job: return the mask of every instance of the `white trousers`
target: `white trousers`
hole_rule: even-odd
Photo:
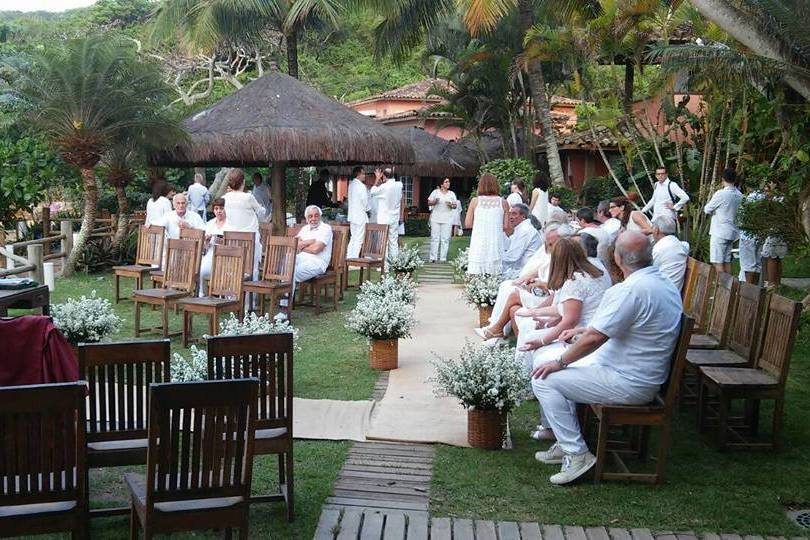
[[[200,297],[207,295],[208,291],[208,288],[205,281],[210,279],[212,271],[213,257],[213,245],[203,256],[201,260],[200,274],[199,293]]]
[[[574,368],[567,368],[551,374],[544,379],[532,379],[532,388],[542,408],[544,425],[552,430],[562,450],[568,455],[585,453],[588,449],[581,432],[576,410],[576,403],[589,404],[597,403],[630,405],[647,403],[652,400],[658,388],[654,386],[641,385],[633,383],[622,377],[613,369],[602,365],[596,364]]]
[[[318,276],[324,273],[326,269],[322,260],[314,254],[302,252],[296,255],[296,265],[294,275],[294,280],[295,284],[303,282]]]
[[[362,247],[366,228],[366,223],[358,223],[350,222],[350,233],[351,235],[347,250],[347,258],[359,258]]]
[[[500,318],[506,306],[507,301],[512,292],[519,288],[513,284],[513,279],[502,281],[499,287],[498,293],[496,297],[496,301],[493,307],[490,320],[490,324],[492,324]],[[504,334],[507,334],[507,329],[510,325],[508,325],[504,330]]]
[[[452,223],[444,223],[430,222],[431,231],[430,260],[434,261],[438,260],[442,261],[446,261],[452,229]]]
[[[399,234],[399,222],[394,223],[389,225],[387,254],[386,258],[391,259],[397,256],[399,252],[398,238]],[[386,261],[386,267],[388,266]]]

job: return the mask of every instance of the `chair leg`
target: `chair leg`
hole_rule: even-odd
[[[698,373],[697,392],[696,421],[698,433],[703,433],[705,430],[705,410],[707,398],[705,386],[702,377]]]
[[[139,526],[138,518],[135,509],[132,505],[130,515],[130,540],[137,540],[138,536],[138,532]]]
[[[781,433],[783,425],[784,399],[783,396],[776,399],[774,403],[772,431],[772,446],[774,450],[781,450],[782,443],[781,442]]]
[[[312,293],[314,297],[315,309],[315,314],[316,316],[320,315],[321,309],[321,289],[320,285],[317,286],[313,283],[311,286]]]
[[[249,536],[249,510],[245,510],[245,516],[242,521],[239,528],[239,540],[248,540]]]
[[[121,276],[116,273],[114,277],[114,294],[115,302],[117,305],[120,301],[119,288],[120,290],[120,277]]]
[[[669,451],[671,431],[671,419],[667,418],[661,428],[659,435],[656,468],[656,484],[663,484],[665,477],[666,463]],[[645,426],[649,430],[648,426]]]
[[[336,281],[335,281],[332,286],[333,294],[333,307],[336,312],[338,309],[338,300],[340,285],[339,287],[339,282],[336,277]]]
[[[191,331],[191,327],[190,312],[184,309],[183,312],[183,322],[182,337],[183,347],[186,348],[188,347],[188,342]]]
[[[722,451],[727,450],[728,423],[730,410],[730,399],[721,389],[719,393],[718,414],[717,443],[718,449]]]
[[[209,313],[209,335],[216,336],[218,329],[218,314],[215,310],[213,313]]]
[[[608,422],[604,416],[599,419],[597,444],[596,451],[596,461],[594,473],[594,482],[598,483],[602,481],[606,458],[606,454],[608,434]]]
[[[294,467],[293,452],[292,449],[285,455],[286,475],[286,495],[287,517],[288,522],[292,522],[294,519]]]
[[[134,335],[136,338],[140,336],[140,303],[135,299],[135,312],[134,331]]]
[[[169,334],[168,321],[168,303],[164,302],[162,305],[162,332],[163,338],[167,338]]]

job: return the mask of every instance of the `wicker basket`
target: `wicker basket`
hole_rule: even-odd
[[[479,327],[484,327],[489,325],[489,320],[492,314],[493,308],[492,306],[479,306],[478,310],[479,314]]]
[[[468,421],[468,442],[472,448],[494,449],[498,449],[502,448],[505,429],[505,414],[496,410],[479,410],[471,409],[467,411]]]
[[[369,359],[371,369],[386,370],[390,370],[398,368],[398,339],[381,340],[374,339],[370,340]]]

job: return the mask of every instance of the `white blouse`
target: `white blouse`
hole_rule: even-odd
[[[147,226],[160,223],[165,215],[172,211],[172,206],[170,201],[164,196],[160,196],[157,200],[149,199],[146,206],[145,226]]]
[[[612,286],[609,274],[598,259],[589,258],[589,261],[602,271],[602,276],[595,278],[584,272],[576,272],[572,279],[566,280],[561,288],[554,295],[553,304],[556,305],[561,316],[563,315],[563,303],[568,300],[579,300],[582,304],[580,319],[575,326],[582,327],[587,327],[600,304],[605,291]]]
[[[456,196],[453,191],[448,190],[445,194],[439,189],[434,189],[429,195],[428,200],[438,199],[437,203],[431,209],[430,221],[436,223],[453,223],[456,213],[456,209],[451,207],[446,203],[458,203]]]
[[[266,214],[266,209],[260,205],[254,196],[250,193],[239,191],[233,191],[226,193],[223,197],[225,201],[226,225],[226,230],[249,232],[258,232],[259,228],[259,222],[263,220]]]

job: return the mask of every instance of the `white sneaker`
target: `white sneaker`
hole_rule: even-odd
[[[550,483],[557,485],[563,485],[572,482],[587,473],[596,463],[596,457],[588,451],[577,455],[564,455],[560,472],[550,477]]]
[[[562,464],[565,454],[557,442],[555,443],[545,451],[539,451],[535,453],[535,459],[540,462],[546,464]]]
[[[542,441],[546,440],[551,441],[557,440],[552,430],[541,425],[538,425],[536,430],[533,430],[530,434],[530,438],[538,441]]]

